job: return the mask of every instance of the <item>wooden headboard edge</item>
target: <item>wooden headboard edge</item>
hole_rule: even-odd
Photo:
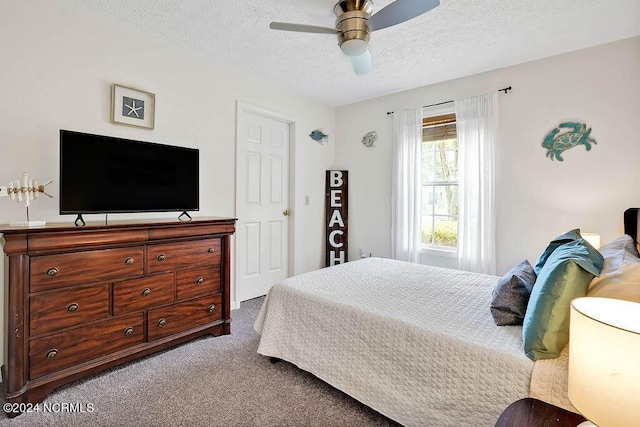
[[[640,208],[628,208],[624,213],[624,232],[632,237],[634,241],[634,243],[638,244],[638,212]]]

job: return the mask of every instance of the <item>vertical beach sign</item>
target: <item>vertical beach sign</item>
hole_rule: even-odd
[[[348,261],[348,177],[348,171],[344,170],[326,170],[325,200],[326,226],[326,249],[325,266],[331,266],[344,263]]]

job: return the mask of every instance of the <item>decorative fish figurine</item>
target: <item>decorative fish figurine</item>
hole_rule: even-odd
[[[328,135],[324,134],[321,130],[317,129],[312,131],[309,135],[310,138],[319,143],[322,144],[325,142],[328,142]]]
[[[365,134],[362,140],[363,145],[367,147],[372,147],[375,145],[373,145],[377,138],[377,131],[373,131],[366,134]]]

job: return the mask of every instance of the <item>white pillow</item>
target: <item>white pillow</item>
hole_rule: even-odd
[[[631,236],[626,234],[604,245],[599,248],[599,252],[606,258],[610,256],[615,256],[620,250],[624,250],[628,252],[632,255],[636,257],[640,257],[637,249]]]
[[[640,257],[636,256],[637,252],[631,236],[623,236],[600,248],[600,251],[604,258],[603,267],[600,276],[595,278],[590,282],[586,296],[612,298],[626,300],[640,303]]]

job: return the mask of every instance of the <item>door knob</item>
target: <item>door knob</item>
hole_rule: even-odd
[[[290,216],[290,211],[288,210],[284,210],[283,213],[284,216]]]

